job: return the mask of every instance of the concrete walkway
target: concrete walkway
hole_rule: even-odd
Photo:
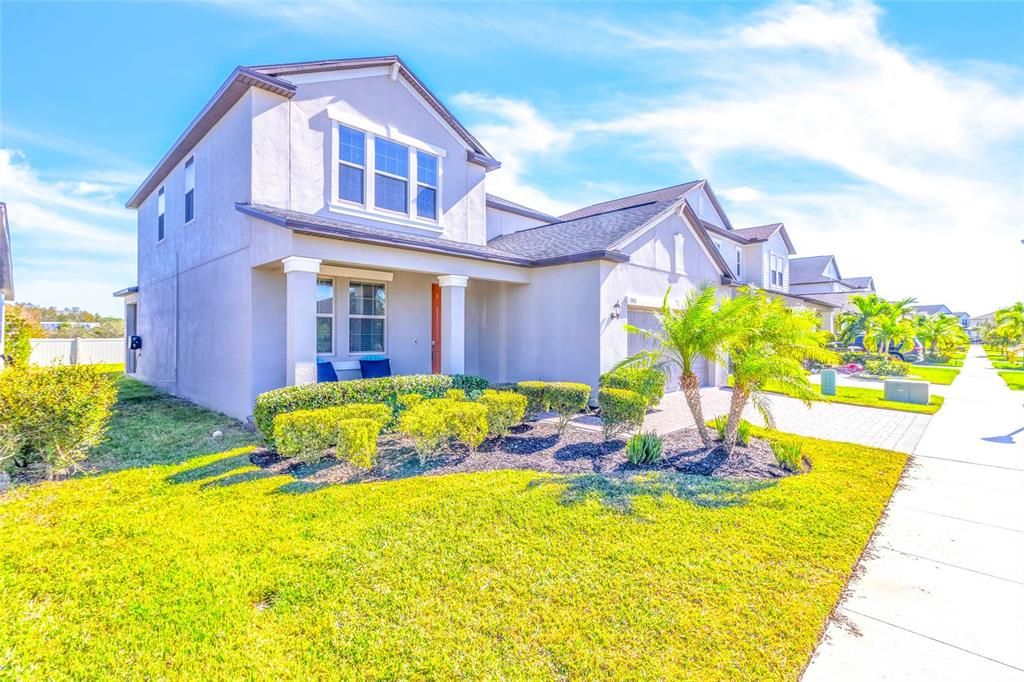
[[[1024,680],[1024,405],[1024,393],[1010,391],[992,368],[980,347],[973,347],[963,369],[947,393],[945,406],[932,418],[880,526],[803,679],[808,682],[846,680]]]

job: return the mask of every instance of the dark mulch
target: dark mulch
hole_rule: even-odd
[[[508,437],[485,442],[475,453],[462,446],[455,446],[423,465],[419,464],[415,451],[409,442],[396,435],[385,436],[380,440],[377,465],[367,471],[330,458],[309,466],[295,460],[282,459],[269,450],[258,450],[251,454],[251,462],[271,473],[286,473],[314,485],[385,480],[421,475],[435,475],[508,469],[522,469],[560,474],[628,474],[649,471],[672,472],[741,480],[767,480],[785,477],[791,473],[778,466],[767,442],[755,437],[747,447],[737,445],[729,459],[721,447],[704,448],[695,429],[685,429],[665,435],[662,461],[651,465],[639,466],[628,463],[623,440],[603,441],[601,432],[570,426],[560,437],[552,424],[538,422],[520,425]]]

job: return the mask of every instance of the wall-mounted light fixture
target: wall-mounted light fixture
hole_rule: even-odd
[[[611,315],[611,319],[618,319],[621,315],[621,304],[617,301],[613,306]]]

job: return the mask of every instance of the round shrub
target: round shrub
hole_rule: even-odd
[[[484,441],[488,433],[487,410],[486,406],[477,402],[457,401],[445,398],[421,402],[403,413],[399,419],[398,430],[412,440],[422,465],[452,439],[467,445],[473,451]]]
[[[337,439],[335,455],[337,459],[347,461],[360,468],[371,468],[375,462],[377,450],[377,441],[380,431],[379,422],[372,419],[360,418],[341,419],[337,424]]]
[[[493,437],[502,437],[508,434],[512,427],[522,422],[525,416],[527,405],[527,399],[520,394],[506,391],[501,392],[486,389],[477,401],[487,408],[488,436]]]
[[[908,371],[907,363],[895,359],[887,358],[877,360],[868,360],[864,365],[865,371],[872,375],[881,376],[905,376]]]
[[[309,410],[302,410],[276,415],[274,425],[277,452],[286,457],[295,457],[309,464],[321,459],[329,448],[334,447],[337,458],[364,467],[372,466],[376,453],[376,442],[381,430],[380,413],[374,418],[351,416],[357,414],[373,415],[374,410],[359,410],[370,406],[349,405]]]
[[[43,463],[51,476],[74,468],[87,458],[89,449],[102,442],[117,394],[115,383],[96,367],[87,365],[46,367],[15,366],[0,371],[0,468],[24,467],[37,463]]]
[[[549,408],[559,415],[557,427],[559,434],[563,433],[570,419],[584,410],[588,405],[591,393],[591,389],[588,384],[565,382],[554,382],[547,384],[545,391],[545,398]]]
[[[652,432],[637,433],[628,440],[626,447],[627,460],[634,465],[642,465],[655,463],[661,459],[663,448],[662,438],[656,433]]]
[[[535,417],[539,414],[546,412],[550,409],[547,399],[548,397],[546,391],[548,383],[539,381],[525,381],[517,383],[516,388],[517,392],[522,395],[527,399],[527,416],[531,418]]]
[[[600,407],[604,438],[608,440],[623,432],[636,431],[642,426],[647,407],[644,398],[637,393],[626,389],[608,388],[601,388],[599,392],[598,402]]]
[[[634,391],[644,398],[648,410],[658,404],[664,396],[666,376],[661,370],[655,368],[633,367],[623,367],[604,374],[600,378],[600,387],[624,389]]]

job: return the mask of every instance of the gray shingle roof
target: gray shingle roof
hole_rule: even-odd
[[[765,225],[743,228],[738,228],[734,230],[735,233],[756,242],[759,241],[765,241],[783,227],[783,223],[776,223],[774,224]]]
[[[830,255],[825,255],[821,256],[814,256],[789,259],[790,275],[790,283],[794,284],[825,281],[824,271],[828,264],[834,257]]]
[[[583,254],[606,251],[623,238],[674,204],[676,200],[650,202],[610,211],[536,227],[501,236],[491,240],[488,245],[536,261],[544,261],[555,258],[578,257]]]
[[[690,190],[704,182],[702,179],[661,189],[630,196],[615,199],[595,204],[581,208],[561,216],[563,221],[585,217],[654,202],[672,201],[677,200]]]
[[[543,221],[550,223],[559,221],[559,217],[533,209],[496,195],[488,193],[486,195],[486,205],[490,207]]]
[[[843,279],[842,282],[851,288],[860,289],[872,287],[873,289],[873,278],[870,276],[866,276],[862,277],[851,277]]]
[[[943,312],[950,313],[949,309],[943,304],[937,304],[933,305],[919,305],[911,306],[910,309],[916,312],[928,315],[937,314],[935,313]]]

